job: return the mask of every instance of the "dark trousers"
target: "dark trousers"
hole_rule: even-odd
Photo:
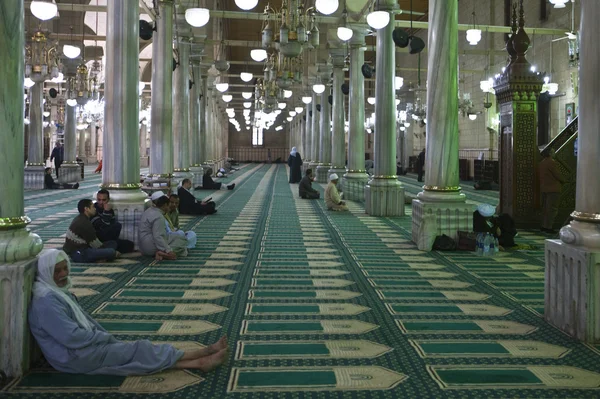
[[[317,190],[317,192],[311,192],[303,193],[301,196],[301,198],[306,199],[318,199],[320,198],[320,194]]]
[[[203,185],[202,189],[209,189],[220,190],[222,185],[222,183],[220,182],[213,182],[213,184],[205,187]]]
[[[558,212],[558,207],[560,200],[560,193],[556,192],[547,192],[542,194],[542,203],[543,211],[542,228],[551,230],[553,226],[556,216]]]
[[[70,254],[71,259],[75,262],[80,263],[91,263],[100,260],[107,260],[109,261],[115,259],[116,255],[116,250],[118,246],[116,241],[106,241],[101,248],[88,248],[81,250],[76,251]]]
[[[424,181],[423,180],[424,169],[423,168],[419,168],[417,171],[418,175],[418,181],[420,182]]]
[[[113,241],[117,242],[117,250],[121,253],[126,253],[133,252],[134,248],[134,243],[128,240],[124,240],[119,238],[122,227],[121,223],[117,222],[107,226],[101,230],[96,231],[98,239],[104,243],[107,242]]]
[[[59,178],[59,170],[62,163],[62,161],[59,161],[55,159],[54,163],[55,165],[55,169],[56,177]]]
[[[183,212],[180,208],[180,213],[183,214],[199,215],[216,213],[215,212],[216,205],[213,201],[209,202],[205,205],[203,205],[199,202],[195,203],[193,207],[188,209],[184,209]]]
[[[63,184],[55,183],[52,185],[52,189],[75,189],[79,186],[75,187],[75,184],[71,184],[65,183]]]

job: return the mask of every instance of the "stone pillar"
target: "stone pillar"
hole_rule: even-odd
[[[205,162],[206,158],[206,127],[207,91],[207,80],[205,77],[199,78],[199,92],[200,98],[199,111],[199,124],[198,133],[199,137],[198,146],[199,144],[198,150],[199,156],[198,160],[201,165]]]
[[[0,317],[0,369],[9,377],[16,377],[24,374],[29,369],[32,339],[27,322],[27,314],[37,261],[35,257],[41,250],[43,245],[40,237],[28,231],[26,226],[31,220],[24,214],[24,201],[23,197],[24,181],[23,157],[24,145],[23,125],[24,102],[14,100],[23,98],[24,60],[24,2],[20,0],[5,0],[0,8],[0,54],[4,55],[0,67],[0,76],[4,77],[0,90],[0,147],[0,156],[3,163],[4,173],[0,173],[0,188],[3,198],[0,210]]]
[[[147,145],[148,129],[147,124],[142,123],[139,132],[140,135],[139,138],[140,164],[140,167],[149,167],[149,158],[147,155]]]
[[[500,212],[510,214],[515,221],[517,228],[539,228],[540,223],[539,202],[539,184],[536,173],[540,159],[537,143],[537,99],[543,84],[541,75],[536,74],[530,70],[531,65],[525,57],[529,44],[529,38],[523,29],[524,23],[522,14],[517,28],[516,4],[514,1],[512,35],[506,46],[511,60],[500,78],[496,80],[495,90],[500,110],[500,137],[499,141],[500,169]]]
[[[345,198],[357,201],[364,201],[364,188],[368,180],[365,165],[365,126],[364,128],[365,117],[364,78],[360,69],[364,63],[365,39],[365,33],[364,29],[354,29],[353,37],[350,42],[350,73],[349,113],[348,158],[347,172],[343,179]]]
[[[331,128],[331,106],[329,102],[330,89],[328,84],[330,79],[331,71],[330,65],[323,65],[319,67],[319,73],[321,76],[321,80],[327,89],[320,95],[321,108],[319,124],[320,126],[319,167],[318,165],[316,175],[318,183],[328,183],[328,173],[327,173],[331,166],[331,138],[332,133]]]
[[[172,0],[160,0],[158,4],[159,10],[156,21],[157,30],[153,38],[152,59],[152,77],[151,122],[149,172],[145,184],[167,188],[171,183],[174,168],[173,157],[172,102],[172,81],[173,77],[172,68],[173,12],[174,5]]]
[[[105,84],[105,113],[103,142],[112,144],[103,146],[104,156],[102,174],[102,187],[111,190],[111,199],[117,218],[122,225],[120,238],[130,240],[137,244],[138,234],[138,225],[147,195],[140,190],[140,157],[135,155],[139,152],[139,87],[139,46],[138,31],[139,9],[137,0],[107,0],[107,30]]]
[[[189,110],[189,127],[190,171],[193,175],[193,187],[201,186],[203,170],[201,163],[200,132],[200,108],[200,99],[202,87],[201,88],[202,83],[200,67],[199,63],[192,64],[194,83],[190,91]]]
[[[97,132],[96,119],[93,118],[89,125],[90,133],[90,153],[88,157],[89,163],[94,163],[98,162],[97,153]]]
[[[303,143],[303,154],[302,154],[305,158],[303,165],[303,171],[309,168],[311,162],[312,142],[312,102],[305,105],[305,129],[303,135],[304,138]]]
[[[173,112],[172,116],[173,130],[174,164],[174,178],[178,184],[182,179],[194,177],[189,172],[190,161],[189,156],[189,78],[189,56],[190,46],[183,37],[177,45],[179,63],[173,74]]]
[[[597,78],[597,73],[600,66],[600,43],[598,39],[600,28],[596,17],[600,14],[600,3],[593,0],[581,0],[580,50],[580,95],[577,172],[576,210],[570,215],[575,219],[569,225],[562,228],[560,232],[560,240],[546,240],[545,299],[544,317],[547,321],[568,334],[587,343],[600,344],[600,199],[600,180],[598,179],[600,142],[598,131],[600,124],[600,115],[598,111],[600,100],[597,95],[600,89],[600,82]]]
[[[86,131],[85,129],[81,129],[77,131],[79,132],[78,137],[79,135],[78,142],[78,157],[83,160],[84,160],[86,155],[85,150],[85,144],[86,138],[85,140]]]
[[[396,133],[395,129],[396,119],[395,92],[394,84],[395,72],[395,47],[392,36],[395,26],[390,22],[387,26],[377,31],[377,40],[376,63],[377,68],[376,79],[376,117],[374,137],[374,174],[365,187],[365,213],[376,216],[404,216],[404,188],[397,179],[396,172]],[[379,5],[379,10],[389,12],[391,21],[395,20],[393,10],[397,7],[396,0],[380,0]]]
[[[29,133],[27,165],[24,176],[26,189],[44,189],[45,160],[43,158],[43,91],[44,81],[34,83],[30,90],[30,96],[29,117],[30,121],[29,128]]]
[[[346,172],[345,162],[346,158],[345,123],[345,115],[344,96],[341,87],[344,82],[345,74],[344,70],[346,49],[333,49],[329,51],[333,61],[333,88],[332,121],[333,123],[331,137],[331,166],[327,173],[330,174],[335,173],[342,177]],[[339,189],[345,191],[343,184],[343,180],[341,180]]]
[[[77,144],[76,113],[76,106],[72,107],[65,103],[65,116],[64,139],[64,160],[59,170],[59,183],[70,183],[79,182],[81,179],[81,170],[76,161]]]
[[[316,179],[317,172],[317,168],[319,164],[320,154],[320,123],[319,125],[320,117],[320,111],[317,110],[317,104],[320,100],[320,96],[313,92],[312,93],[312,99],[311,136],[311,161],[309,165],[313,171],[313,175]]]
[[[459,187],[458,150],[458,5],[457,0],[430,0],[429,7],[428,65],[426,146],[425,181],[424,190],[417,195],[417,199],[413,200],[412,238],[420,250],[430,251],[436,236],[445,234],[457,240],[457,230],[471,231],[474,205],[466,204],[466,198]]]

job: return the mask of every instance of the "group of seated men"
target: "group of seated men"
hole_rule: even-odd
[[[193,215],[213,214],[217,212],[215,203],[209,199],[205,201],[197,200],[190,191],[192,184],[189,179],[184,179],[176,194],[168,196],[161,191],[155,192],[151,197],[151,206],[143,212],[138,227],[140,252],[144,255],[151,256],[158,260],[171,259],[187,256],[187,250],[195,246],[197,239],[193,231],[184,232],[179,227],[179,213]],[[67,231],[63,248],[73,261],[80,263],[92,263],[100,260],[111,261],[117,258],[123,253],[133,252],[134,248],[134,242],[119,238],[123,226],[117,220],[110,201],[110,194],[108,190],[102,189],[96,193],[96,200],[95,204],[91,199],[83,199],[79,201],[77,207],[79,215],[75,217]]]
[[[339,180],[339,176],[334,173],[329,176],[329,183],[325,190],[325,195],[324,199],[326,205],[329,210],[340,211],[344,211],[348,210],[347,206],[343,200],[342,202],[342,193],[339,192],[337,188],[337,184]],[[304,199],[320,199],[320,192],[311,187],[314,180],[312,173],[312,169],[307,169],[304,176],[299,183],[299,196]]]

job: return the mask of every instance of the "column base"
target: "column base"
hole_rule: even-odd
[[[44,189],[45,165],[30,165],[24,168],[24,189]]]
[[[428,201],[421,198],[412,200],[412,241],[417,244],[418,249],[424,251],[431,251],[436,237],[445,234],[458,242],[458,231],[472,231],[473,226],[472,221],[473,213],[476,209],[476,205],[465,202],[448,200],[444,201],[440,198],[436,197],[438,201]]]
[[[365,212],[370,215],[375,216],[405,216],[404,203],[404,188],[399,181],[395,179],[371,179],[364,188],[365,206]]]
[[[85,157],[85,164],[96,164],[98,163],[97,156],[92,156],[90,155]]]
[[[327,164],[319,164],[316,168],[316,182],[319,183],[327,184],[329,182],[328,177],[329,176],[328,172],[331,165]],[[313,173],[315,173],[314,170],[313,168]]]
[[[318,165],[319,167],[319,163],[314,161],[311,161],[308,166],[307,168],[310,169],[312,169],[313,175],[316,179],[317,169]]]
[[[127,240],[133,241],[137,250],[138,247],[138,233],[139,223],[141,216],[145,209],[145,203],[148,198],[147,194],[143,191],[139,189],[117,190],[113,189],[111,192],[111,202],[117,219],[122,226],[121,232],[119,238]]]
[[[171,180],[172,186],[178,186],[181,182],[183,180],[187,178],[188,179],[192,180],[194,176],[192,175],[194,174],[190,173],[189,169],[185,170],[174,171],[172,181]]]
[[[27,228],[18,228],[20,229],[8,230],[0,230],[0,264],[22,261],[35,257],[43,248],[43,243],[41,238],[37,234],[31,233]]]
[[[31,299],[33,283],[36,274],[37,260],[36,255],[32,258],[14,263],[0,263],[0,282],[2,280],[0,308],[0,325],[2,325],[2,334],[0,334],[0,369],[10,378],[21,376],[29,370],[31,363],[41,356],[34,339],[30,332],[27,320],[28,308]]]
[[[63,164],[59,167],[59,174],[58,183],[73,183],[78,182],[82,180],[81,173],[81,166],[76,163]]]
[[[567,244],[559,240],[546,240],[545,251],[546,266],[545,273],[545,300],[544,319],[564,332],[582,341],[592,344],[600,344],[600,249],[592,250]]]
[[[149,157],[142,156],[141,158],[140,156],[140,167],[142,168],[149,167]]]
[[[562,242],[575,246],[579,246],[597,250],[600,252],[600,224],[596,223],[588,223],[575,220],[560,230],[560,237]]]
[[[203,167],[200,165],[197,166],[191,166],[190,169],[190,173],[193,175],[192,182],[193,187],[203,186],[202,185],[204,171]]]
[[[365,173],[346,173],[343,178],[344,196],[346,199],[359,202],[365,202],[365,187],[368,182],[369,176]]]

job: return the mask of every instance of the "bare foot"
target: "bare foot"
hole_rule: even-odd
[[[189,368],[196,368],[204,372],[209,372],[213,370],[225,362],[228,354],[228,349],[223,349],[218,352],[208,356],[205,356],[191,361],[189,362],[193,365]]]
[[[205,354],[212,354],[228,348],[227,343],[227,337],[223,336],[218,341],[211,345],[210,345],[204,349],[206,349],[208,353]]]

